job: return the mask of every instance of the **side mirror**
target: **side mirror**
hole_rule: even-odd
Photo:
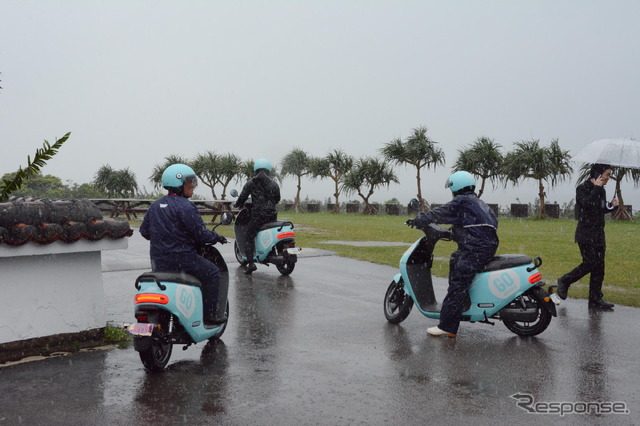
[[[233,189],[230,191],[230,195],[233,197],[237,197],[238,195],[238,191],[237,193],[236,189]]]
[[[230,212],[223,212],[221,216],[220,223],[220,224],[225,225],[229,225],[233,220],[233,214]]]
[[[410,209],[414,210],[414,211],[419,209],[419,201],[415,198],[414,198],[410,200],[409,205]]]

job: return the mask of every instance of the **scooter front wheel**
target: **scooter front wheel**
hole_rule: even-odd
[[[140,359],[146,369],[152,372],[158,372],[163,370],[166,366],[172,354],[172,344],[166,342],[159,336],[154,335],[152,338],[152,342],[149,348],[139,352]]]
[[[237,240],[234,243],[234,251],[236,259],[240,264],[242,266],[246,265],[248,263],[243,257],[240,251],[240,249]]]
[[[412,298],[404,292],[404,283],[402,279],[398,282],[392,281],[386,292],[384,300],[384,313],[387,320],[393,324],[397,324],[405,320],[411,311],[414,303]]]

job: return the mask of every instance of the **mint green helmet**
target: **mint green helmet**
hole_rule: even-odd
[[[444,187],[450,189],[454,194],[458,192],[463,189],[468,188],[472,191],[475,190],[476,183],[475,179],[471,173],[464,171],[457,171],[450,176],[447,180]]]
[[[261,169],[264,169],[271,173],[272,169],[272,165],[271,162],[267,159],[263,158],[259,158],[261,159],[256,160],[254,164],[254,172],[256,172]]]
[[[193,169],[187,165],[177,163],[179,164],[174,164],[166,168],[162,175],[162,186],[166,189],[182,187],[187,181],[197,184],[197,178]]]

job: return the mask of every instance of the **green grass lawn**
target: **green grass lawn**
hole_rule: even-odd
[[[420,231],[406,227],[403,222],[408,218],[400,216],[371,216],[356,214],[336,214],[280,213],[279,220],[291,220],[296,228],[297,245],[302,248],[309,247],[331,250],[342,256],[396,267],[406,247],[358,247],[336,244],[324,244],[332,240],[351,241],[383,241],[411,243],[422,235]],[[498,235],[500,239],[498,254],[517,253],[534,257],[539,256],[544,260],[540,270],[546,284],[554,284],[557,278],[579,264],[581,259],[578,247],[573,241],[576,221],[563,219],[549,220],[500,218]],[[605,283],[602,289],[606,300],[623,305],[640,307],[640,224],[636,222],[617,222],[609,221],[606,225],[607,246]],[[573,298],[588,298],[588,276],[571,286],[569,295]],[[456,246],[455,242],[440,242],[435,251],[435,258],[447,259]],[[435,275],[444,277],[448,276],[448,261],[435,259],[433,271]],[[232,226],[217,228],[226,237],[233,237]]]

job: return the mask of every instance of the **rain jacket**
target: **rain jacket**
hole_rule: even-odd
[[[578,222],[575,233],[575,242],[577,243],[602,247],[606,246],[604,229],[605,223],[605,214],[615,211],[618,207],[614,207],[606,201],[606,192],[604,187],[598,186],[591,182],[591,180],[587,180],[578,186],[576,190],[576,205]]]
[[[252,208],[253,212],[262,211],[270,213],[276,213],[276,206],[280,199],[280,191],[279,186],[264,172],[262,171],[245,184],[235,204],[236,208],[242,207],[250,195],[251,197],[253,206]]]
[[[458,243],[459,250],[479,251],[496,250],[498,243],[497,231],[498,223],[496,216],[486,203],[477,198],[476,193],[458,194],[448,203],[424,213],[420,213],[414,220],[414,226],[421,228],[431,223],[452,224],[452,239]]]
[[[222,238],[215,232],[207,229],[195,205],[186,198],[176,195],[166,195],[154,202],[145,215],[140,230],[141,235],[150,242],[150,254],[152,260],[169,257],[180,254],[197,254],[196,248],[206,243],[216,243]]]

